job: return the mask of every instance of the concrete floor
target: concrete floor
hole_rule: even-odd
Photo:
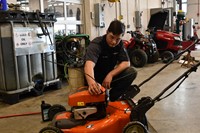
[[[199,127],[200,119],[200,103],[199,105],[200,97],[200,80],[199,76],[200,74],[200,70],[197,70],[197,72],[193,72],[183,83],[175,93],[165,99],[161,101],[156,103],[147,113],[147,117],[150,124],[150,133],[196,133],[200,131],[200,125]],[[19,116],[7,118],[3,118],[3,116],[11,115],[12,116],[16,114],[20,115],[24,113],[35,113],[40,112],[40,106],[42,99],[51,104],[60,104],[68,108],[67,101],[67,97],[71,90],[69,86],[63,85],[62,89],[58,90],[50,90],[45,92],[44,95],[38,96],[34,96],[30,95],[23,97],[19,103],[13,105],[9,105],[1,101],[0,102],[0,133],[36,133],[48,124],[48,122],[42,122],[40,114],[31,115],[25,116]],[[149,96],[153,98],[158,95],[161,91],[173,81],[180,75],[188,69],[183,67],[176,61],[175,61],[154,78],[142,86],[141,87],[141,92],[134,98],[137,100],[144,96]],[[154,64],[149,64],[142,68],[137,69],[139,74],[133,84],[139,84],[164,65],[162,62],[158,62]],[[192,51],[192,56],[194,56],[196,60],[200,60],[200,51]]]

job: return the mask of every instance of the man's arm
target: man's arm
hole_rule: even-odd
[[[127,68],[130,67],[130,62],[128,61],[123,61],[117,65],[111,72],[108,73],[111,74],[113,77],[117,75]]]
[[[130,61],[123,61],[117,65],[113,70],[108,73],[104,80],[102,84],[105,88],[109,89],[110,87],[111,82],[112,82],[113,77],[117,75],[127,68],[130,67]]]
[[[101,93],[100,86],[101,88],[101,85],[95,81],[94,74],[94,69],[95,63],[89,60],[85,62],[84,70],[86,79],[89,87],[88,89],[89,93],[93,95],[93,94],[96,95]]]

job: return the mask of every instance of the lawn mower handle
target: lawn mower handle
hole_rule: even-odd
[[[139,121],[143,123],[144,123],[144,120],[146,112],[152,107],[154,106],[155,102],[157,102],[163,99],[159,98],[174,85],[179,81],[185,77],[185,79],[188,77],[191,72],[196,72],[198,66],[200,66],[200,62],[198,62],[198,63],[189,69],[185,72],[169,85],[160,93],[154,98],[152,99],[151,97],[147,96],[148,97],[143,97],[139,100],[137,104],[132,104],[128,103],[131,105],[132,109],[130,119],[131,117],[131,121]],[[176,89],[170,93],[171,95]],[[183,79],[181,83],[184,81]]]
[[[159,101],[161,96],[174,85],[178,82],[185,77],[186,79],[188,77],[191,72],[196,72],[197,69],[200,65],[200,61],[195,65],[193,66],[185,72],[170,84],[158,95],[153,99],[154,103],[155,101]]]
[[[154,73],[148,78],[139,84],[138,87],[140,87],[144,84],[150,80],[165,68],[170,64],[184,53],[186,52],[196,44],[200,41],[200,39],[197,39],[196,41],[186,48],[186,49],[179,53],[177,55],[174,59],[172,59],[165,65],[158,70]]]

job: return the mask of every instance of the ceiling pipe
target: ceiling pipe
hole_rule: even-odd
[[[135,0],[135,10],[136,8],[135,13],[135,24],[136,30],[140,29],[142,27],[141,22],[141,18],[142,14],[140,10],[140,1],[139,0]]]
[[[179,0],[179,10],[182,10],[182,0]]]
[[[139,0],[135,0],[135,7],[136,11],[140,11],[140,1]]]

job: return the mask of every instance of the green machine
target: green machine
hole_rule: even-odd
[[[85,34],[70,34],[72,35],[64,36],[57,36],[56,39],[56,46],[57,54],[56,52],[57,60],[58,66],[57,64],[58,70],[58,75],[62,78],[66,72],[65,73],[66,67],[76,68],[79,67],[83,67],[84,61],[84,57],[86,49],[90,42],[89,35]]]

